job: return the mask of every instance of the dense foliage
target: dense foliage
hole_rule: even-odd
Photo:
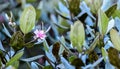
[[[119,69],[120,67],[120,45],[120,0],[0,0],[0,68],[3,69],[100,69],[98,68],[105,69]]]

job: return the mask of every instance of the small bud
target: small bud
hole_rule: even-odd
[[[14,22],[9,22],[9,25],[12,25],[10,26],[15,27],[16,25],[16,23]]]
[[[12,25],[12,22],[9,22],[9,25]]]

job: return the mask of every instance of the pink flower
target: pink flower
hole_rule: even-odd
[[[45,39],[46,35],[44,31],[42,30],[38,30],[37,28],[34,32],[35,36],[34,38],[36,39],[37,38],[41,39]]]

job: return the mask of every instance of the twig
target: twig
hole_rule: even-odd
[[[64,43],[60,40],[60,42],[67,51],[71,54],[77,57],[77,56],[68,49]]]
[[[26,45],[33,42],[37,40],[39,38],[35,39],[24,44],[25,45]]]
[[[55,64],[55,63],[50,60],[46,55],[45,57],[46,59],[50,65],[54,68],[54,67],[51,63],[51,62]]]
[[[90,44],[90,48],[85,52],[88,54],[92,51],[93,51],[96,46],[96,45],[99,40],[99,38],[100,34],[98,34],[91,45]]]

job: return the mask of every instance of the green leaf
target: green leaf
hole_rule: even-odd
[[[29,62],[25,62],[21,61],[19,63],[19,67],[16,69],[31,69],[30,63]]]
[[[80,21],[76,21],[73,26],[72,24],[71,26],[70,35],[70,39],[73,46],[77,48],[80,53],[82,50],[82,46],[85,40],[85,33],[83,25]]]
[[[88,60],[93,63],[94,62],[98,60],[98,56],[96,52],[94,51],[93,51],[89,53],[88,58],[89,56]]]
[[[44,69],[53,69],[53,67],[49,65],[47,66],[45,66]]]
[[[112,15],[115,11],[117,7],[116,3],[115,5],[112,6],[105,12],[108,17],[111,17]]]
[[[109,20],[105,13],[100,9],[99,8],[98,15],[98,25],[100,32],[101,35],[105,35],[107,30]]]
[[[34,43],[25,43],[25,47],[30,48],[34,46]]]
[[[1,50],[0,51],[0,57],[1,59],[0,60],[2,64],[6,64],[7,61],[5,57],[5,53]]]
[[[23,42],[24,39],[23,34],[19,31],[18,31],[14,33],[11,38],[10,43],[10,44],[15,51],[17,51],[23,48],[24,46],[24,40]]]
[[[103,58],[104,56],[104,61],[106,61],[106,56],[107,58],[108,54],[105,49],[105,48],[102,47],[101,49],[102,53]]]
[[[23,52],[19,52],[19,53],[15,55],[15,56],[10,59],[11,60],[6,63],[6,67],[13,64],[18,60],[20,59],[20,58],[23,54]]]
[[[59,33],[62,35],[63,34],[70,29],[70,24],[68,24],[67,20],[61,18],[60,21],[61,19],[60,24],[56,23],[54,23],[58,28]]]
[[[120,15],[118,14],[120,14],[120,10],[115,10],[115,11],[112,15],[115,19],[115,17],[119,17],[120,19]]]
[[[65,59],[68,59],[68,57],[69,51],[68,53],[65,49],[62,54]]]
[[[44,45],[44,49],[47,51],[49,51],[49,46],[46,40],[44,40],[43,45]]]
[[[71,13],[72,12],[76,17],[79,13],[80,11],[80,9],[78,9],[80,5],[80,0],[70,0],[68,1],[69,5],[69,9]]]
[[[41,10],[40,9],[36,9],[36,20],[40,20],[39,19],[41,15]]]
[[[19,61],[15,61],[12,65],[15,69],[18,69],[19,65]]]
[[[120,15],[120,10],[118,8],[117,10],[117,5],[115,4],[113,5],[105,12],[108,17],[111,17],[112,15],[113,18],[118,17],[120,17],[119,13]]]
[[[83,61],[79,58],[77,58],[73,60],[71,64],[76,67],[74,68],[77,69],[82,69],[79,67],[83,66],[84,66],[84,65]]]
[[[56,58],[56,60],[59,60],[60,59],[59,56],[60,44],[59,42],[56,42],[53,46],[52,52],[53,54]]]
[[[27,3],[32,3],[38,1],[36,0],[26,0]]]
[[[59,51],[59,55],[61,55],[64,51],[65,49],[63,45],[61,45]],[[62,36],[60,40],[65,44],[65,38]]]
[[[88,6],[89,6],[92,13],[96,14],[97,13],[99,8],[100,8],[102,4],[102,0],[84,0]]]
[[[113,28],[110,32],[110,37],[113,44],[116,49],[120,51],[120,36],[116,30],[114,29]]]
[[[32,30],[35,25],[36,13],[36,12],[33,6],[28,6],[30,7],[25,8],[20,18],[20,28],[23,33],[26,34]]]
[[[117,49],[110,47],[108,50],[108,55],[110,63],[115,66],[119,69],[120,68],[120,64],[119,61],[120,63],[119,51]]]
[[[72,62],[75,58],[76,60],[76,56],[70,56],[69,58],[69,62]]]

